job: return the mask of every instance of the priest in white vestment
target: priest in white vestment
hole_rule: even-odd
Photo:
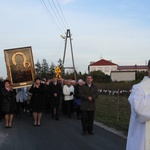
[[[148,66],[148,76],[145,76],[141,82],[137,84],[133,85],[131,93],[128,99],[131,106],[131,114],[129,128],[128,133],[126,150],[150,150],[150,61],[149,59]]]

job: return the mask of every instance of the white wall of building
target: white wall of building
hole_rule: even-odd
[[[111,71],[116,71],[117,69],[117,64],[116,66],[114,65],[110,66],[106,65],[108,66],[90,66],[89,69],[90,72],[95,71],[99,71],[100,70],[104,73],[108,75],[110,75]]]
[[[130,72],[132,71],[114,71],[116,72],[111,72],[111,80],[114,81],[132,81],[136,79],[136,72],[134,71]]]

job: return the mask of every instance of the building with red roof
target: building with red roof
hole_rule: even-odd
[[[114,71],[116,72],[117,70],[118,72],[121,71],[127,72],[132,71],[147,71],[147,65],[132,65],[128,66],[130,65],[120,66],[118,64],[114,63],[113,62],[109,60],[102,59],[100,60],[95,62],[91,62],[89,66],[88,67],[88,71],[90,72],[94,71],[98,71],[100,70],[104,73],[108,75],[112,74],[110,73]]]
[[[102,59],[96,62],[91,62],[89,66],[88,67],[88,71],[90,72],[95,71],[99,71],[100,70],[105,73],[105,74],[110,75],[111,71],[116,71],[118,67],[118,65],[109,60]]]

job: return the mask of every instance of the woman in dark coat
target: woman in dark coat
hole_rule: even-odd
[[[84,83],[84,82],[81,78],[80,80],[79,78],[78,83],[75,87],[74,95],[76,103],[76,113],[79,120],[81,116],[80,104],[81,106],[81,100],[79,92],[80,91],[82,86]]]
[[[16,110],[16,103],[15,94],[9,80],[5,80],[4,85],[5,87],[1,89],[2,94],[3,98],[3,110],[5,114],[5,119],[6,123],[5,126],[6,128],[10,128],[12,127],[13,115]]]
[[[33,114],[34,122],[34,126],[38,126],[36,125],[40,126],[41,122],[42,113],[44,106],[44,89],[45,89],[43,84],[41,82],[40,78],[36,77],[38,78],[35,78],[35,82],[31,87],[29,90],[30,93],[32,93],[31,100],[30,105],[31,103],[31,107]]]

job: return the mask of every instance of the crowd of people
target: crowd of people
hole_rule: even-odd
[[[36,77],[32,86],[13,89],[9,80],[0,81],[0,121],[5,117],[5,128],[11,128],[12,126],[14,114],[19,115],[20,111],[29,112],[33,117],[34,122],[33,123],[34,126],[40,126],[43,112],[47,112],[51,114],[52,119],[59,120],[62,112],[66,117],[71,118],[72,114],[76,113],[77,119],[81,119],[83,133],[81,134],[85,135],[88,133],[93,135],[93,126],[95,106],[95,101],[98,97],[98,92],[97,88],[93,83],[93,79],[91,75],[88,75],[85,82],[80,78],[77,83],[73,80],[70,79],[66,80],[60,79],[58,80],[55,76],[52,80],[41,79],[38,77]]]
[[[72,80],[66,80],[54,78],[52,80],[40,79],[39,77],[35,78],[33,85],[30,87],[13,89],[9,80],[1,81],[0,79],[0,121],[5,117],[5,128],[11,128],[12,126],[14,114],[18,114],[21,107],[23,111],[26,111],[32,114],[34,122],[33,125],[36,126],[40,126],[43,112],[50,111],[52,119],[59,120],[60,114],[60,109],[69,119],[75,111],[76,112],[77,118],[81,119],[82,129],[82,135],[93,134],[93,126],[95,107],[95,102],[99,95],[97,87],[93,83],[93,79],[91,75],[87,75],[85,83],[82,79],[79,79],[77,83]],[[140,150],[145,150],[149,149],[149,142],[150,138],[149,134],[150,128],[150,85],[150,59],[148,65],[148,76],[145,76],[141,82],[137,84],[133,85],[131,93],[128,99],[131,106],[131,116],[130,121],[127,141],[127,145],[126,150],[134,150],[132,149]]]

